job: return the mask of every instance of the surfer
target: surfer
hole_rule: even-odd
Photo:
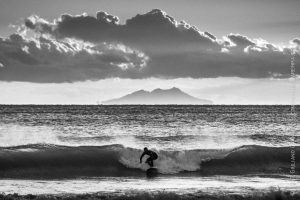
[[[147,146],[146,148],[145,146],[144,151],[141,156],[140,159],[140,163],[142,163],[142,159],[144,155],[148,155],[149,156],[145,162],[145,163],[149,164],[150,167],[153,167],[153,160],[156,160],[158,157],[157,153],[153,152],[154,151],[148,150]]]

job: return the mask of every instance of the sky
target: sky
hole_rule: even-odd
[[[0,0],[0,104],[92,104],[124,95],[139,89],[152,90],[156,88],[164,88],[177,87],[196,97],[209,99],[218,104],[300,104],[300,76],[300,1],[296,0],[168,0],[161,1],[127,0],[86,0]],[[294,57],[295,76],[291,79],[291,57]]]

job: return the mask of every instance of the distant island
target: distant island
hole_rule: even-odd
[[[174,87],[170,89],[162,89],[158,88],[150,92],[151,91],[139,90],[137,91],[119,98],[103,101],[102,104],[213,104],[213,102],[209,100],[203,99],[199,99],[188,94],[180,90],[179,88]]]

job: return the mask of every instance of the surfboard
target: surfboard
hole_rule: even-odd
[[[150,167],[152,168],[147,169],[146,174],[148,178],[152,178],[158,175],[158,169],[154,167]]]

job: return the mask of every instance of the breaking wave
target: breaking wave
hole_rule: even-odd
[[[76,147],[40,144],[11,147],[4,147],[0,148],[0,178],[59,178],[82,177],[123,176],[145,176],[145,172],[148,167],[145,163],[140,164],[139,160],[142,150],[126,147],[119,145],[97,146],[84,146]],[[291,153],[289,147],[269,147],[252,145],[250,146],[243,146],[233,149],[213,149],[209,150],[205,149],[200,149],[180,151],[158,151],[159,158],[155,161],[155,165],[160,173],[164,175],[179,175],[188,173],[193,176],[208,175],[231,174],[248,175],[246,174],[261,173],[265,174],[282,173],[289,174],[291,163]],[[296,154],[300,154],[300,146],[294,148]],[[296,170],[296,174],[300,174],[300,170]]]

